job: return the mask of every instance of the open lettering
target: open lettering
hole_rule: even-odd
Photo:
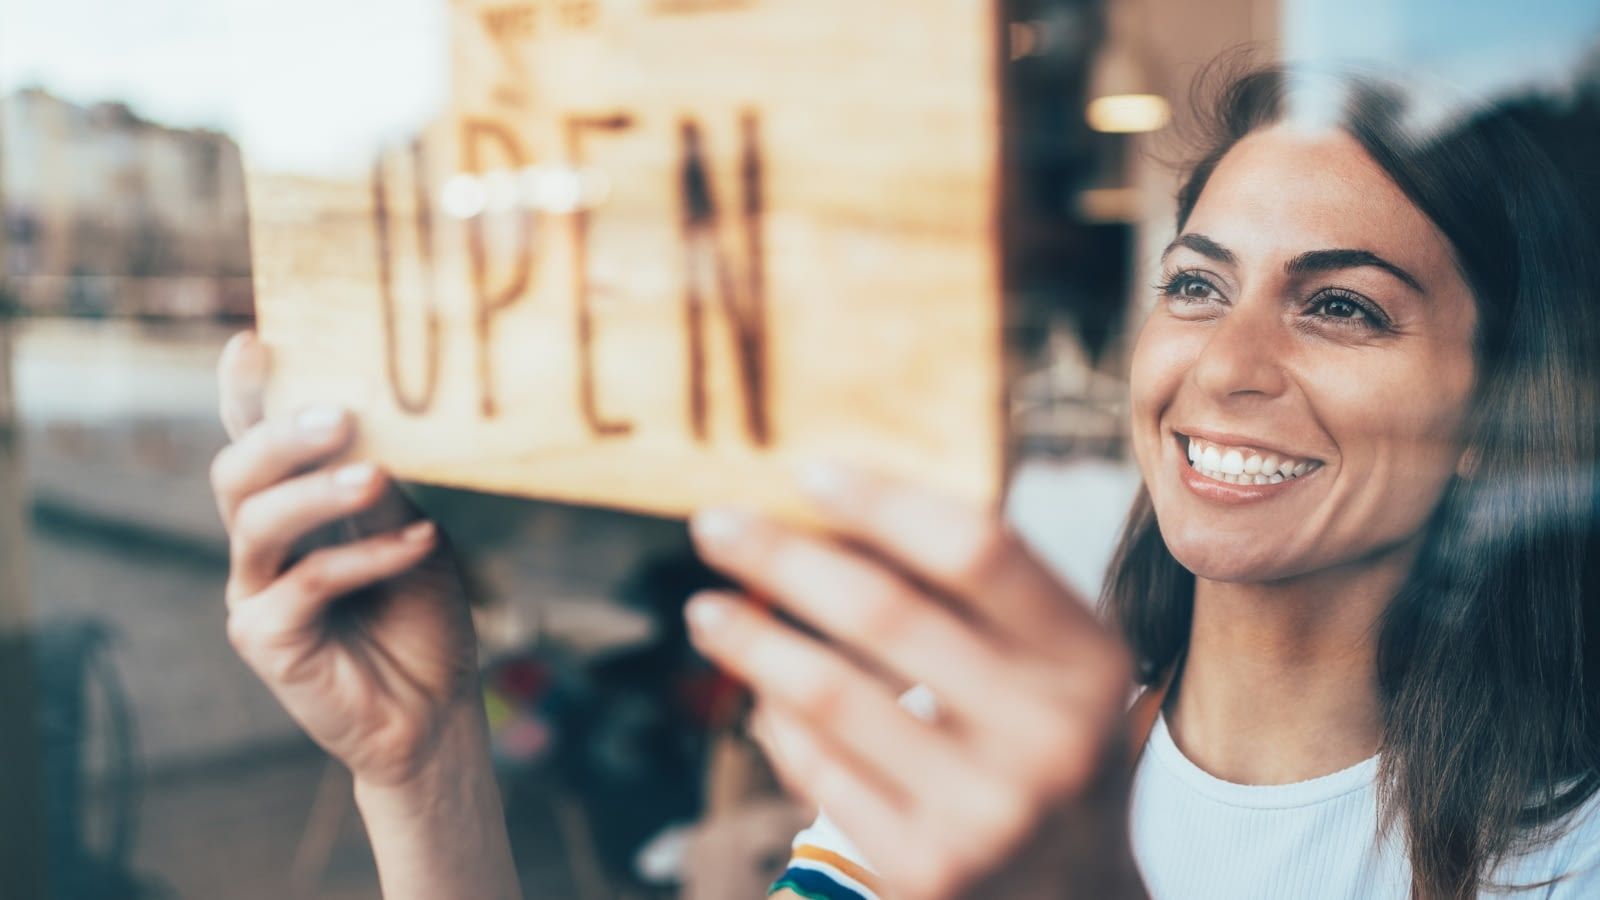
[[[747,111],[740,120],[738,197],[731,213],[721,202],[712,174],[711,151],[700,123],[687,117],[676,125],[680,160],[677,189],[683,274],[682,305],[687,364],[684,407],[689,431],[698,442],[709,441],[709,396],[707,368],[711,307],[723,313],[741,392],[742,419],[749,442],[766,447],[774,441],[768,403],[769,384],[764,245],[764,178],[759,117]],[[414,146],[415,227],[424,285],[429,292],[423,304],[424,359],[421,386],[406,386],[397,343],[398,309],[393,273],[396,245],[384,166],[376,163],[372,177],[374,227],[377,239],[386,375],[397,406],[409,416],[427,415],[436,399],[443,347],[438,309],[432,212],[421,144]],[[540,274],[541,217],[551,214],[524,204],[519,209],[508,265],[493,267],[483,217],[469,217],[463,228],[473,298],[472,334],[479,412],[487,420],[501,414],[493,352],[496,323],[506,311],[534,294]],[[593,213],[582,203],[566,217],[571,231],[577,375],[576,405],[589,432],[598,439],[631,435],[634,423],[603,413],[595,361],[597,323],[588,271]],[[460,128],[461,158],[465,172],[521,171],[535,160],[511,129],[491,120],[467,119]],[[638,129],[633,118],[624,114],[569,117],[565,123],[565,153],[572,167],[583,165],[587,143]],[[729,243],[740,248],[742,261],[727,250]],[[507,273],[500,281],[491,276],[496,270]]]

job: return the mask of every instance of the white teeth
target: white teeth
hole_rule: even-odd
[[[1298,461],[1273,454],[1262,455],[1238,449],[1225,448],[1197,438],[1189,438],[1185,451],[1192,466],[1207,477],[1230,484],[1251,485],[1280,484],[1287,480],[1302,476],[1318,467],[1315,461]]]
[[[1241,452],[1237,450],[1229,450],[1222,456],[1221,466],[1222,470],[1227,473],[1233,475],[1238,475],[1244,473],[1244,461]]]

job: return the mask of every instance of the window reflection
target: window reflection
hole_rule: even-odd
[[[0,808],[0,839],[33,854],[51,897],[378,897],[376,876],[342,771],[311,745],[226,645],[221,594],[228,556],[205,471],[226,438],[216,420],[215,358],[228,335],[253,321],[249,165],[299,175],[364,172],[380,148],[411,139],[449,108],[449,49],[445,0],[327,4],[0,0],[0,300],[0,619],[26,638],[0,647],[12,688],[0,727],[15,783],[41,807]],[[1135,481],[1124,436],[1128,331],[1145,309],[1158,251],[1170,238],[1174,176],[1168,159],[1194,73],[1220,54],[1246,44],[1263,60],[1379,72],[1411,89],[1419,135],[1493,100],[1507,106],[1564,171],[1578,200],[1600,224],[1600,8],[1581,0],[1510,11],[1492,3],[1295,0],[1012,0],[998,4],[1006,21],[1006,174],[1015,205],[1003,257],[1016,295],[1007,337],[1020,371],[1009,398],[1018,455],[1011,516],[1066,579],[1092,593]],[[686,596],[717,579],[693,558],[679,522],[426,487],[416,495],[454,537],[479,593],[487,701],[523,885],[541,896],[758,896],[809,812],[785,799],[739,729],[739,692],[688,650],[679,615]],[[756,15],[779,2],[665,3],[686,16]],[[586,28],[630,3],[551,4]]]

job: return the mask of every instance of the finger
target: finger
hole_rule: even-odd
[[[824,739],[801,721],[781,710],[762,705],[758,707],[752,722],[752,731],[774,773],[787,792],[816,808],[836,825],[843,819],[846,828],[865,833],[904,836],[909,815],[892,796],[884,792],[852,764],[829,747]],[[846,870],[847,874],[881,896],[885,893],[879,877],[857,866]],[[823,803],[822,796],[829,796],[833,802]]]
[[[234,335],[225,345],[218,362],[220,417],[230,439],[237,439],[262,419],[263,415],[265,385],[270,366],[268,353],[253,331],[245,331]]]
[[[373,506],[387,486],[387,477],[371,463],[360,462],[299,476],[250,497],[238,509],[232,534],[230,568],[234,599],[257,593],[278,578],[295,544],[314,529]]]
[[[960,731],[974,754],[1002,767],[1027,762],[1028,769],[1054,773],[1051,759],[1037,760],[1039,741],[1015,741],[1015,735],[1033,735],[1070,716],[1093,718],[1096,707],[1083,701],[1100,697],[1108,680],[1120,677],[1110,654],[1085,649],[1069,663],[1008,651],[889,569],[843,547],[746,513],[715,509],[695,518],[695,540],[708,561],[830,639],[837,640],[873,666],[931,690],[938,703],[940,723]],[[1119,696],[1119,687],[1113,684],[1110,696]]]
[[[222,450],[211,465],[211,480],[219,511],[225,526],[231,531],[239,507],[246,499],[331,456],[346,446],[351,436],[351,428],[345,411],[330,407],[309,407],[289,420],[264,421],[254,426],[239,439]]]
[[[959,818],[940,818],[918,809],[905,809],[841,756],[813,724],[779,708],[762,709],[760,729],[769,760],[783,785],[820,809],[873,865],[870,872],[858,866],[836,867],[877,896],[933,897],[949,878],[940,868],[943,862],[930,836],[941,830],[962,835],[969,823]]]
[[[438,544],[438,530],[431,521],[419,521],[402,530],[368,538],[353,543],[320,549],[306,556],[267,589],[232,607],[229,622],[230,639],[246,659],[262,658],[263,652],[283,647],[284,643],[320,626],[326,610],[336,599],[409,571],[424,561]]]
[[[376,502],[349,519],[347,533],[350,540],[395,530],[423,517],[422,513],[396,483],[391,481]]]
[[[1005,669],[1003,657],[987,636],[892,570],[842,546],[737,510],[708,510],[695,518],[692,531],[700,552],[707,562],[743,583],[818,631],[850,648],[855,654],[910,683],[926,684],[945,703],[958,710],[982,708],[995,701],[993,679]]]
[[[745,726],[746,735],[758,746],[781,786],[789,794],[799,799],[809,801],[810,786],[793,777],[792,767],[786,763],[783,743],[772,727],[772,715],[767,704],[757,701],[748,715]]]
[[[897,704],[891,689],[844,657],[752,605],[723,593],[704,593],[692,600],[687,611],[693,642],[702,653],[748,685],[764,704],[791,712],[821,730],[879,786],[879,791],[905,805],[929,791],[949,790],[967,769],[949,734],[916,719]]]
[[[959,600],[996,632],[1029,647],[1051,646],[1059,650],[1077,632],[1102,630],[1086,602],[1058,582],[992,511],[891,479],[839,465],[821,464],[806,467],[801,482],[832,529],[882,555],[917,578]]]

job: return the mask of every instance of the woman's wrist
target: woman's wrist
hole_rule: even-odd
[[[486,720],[480,704],[471,704],[452,715],[429,754],[405,779],[355,777],[355,798],[373,848],[386,900],[415,897],[506,898],[521,898],[506,831],[504,812],[489,753]]]
[[[415,758],[404,765],[387,767],[367,773],[355,768],[352,772],[358,803],[381,803],[396,809],[411,809],[419,813],[438,801],[442,790],[461,786],[464,777],[481,775],[492,780],[487,721],[482,704],[474,701],[464,701],[447,714],[447,719],[427,745],[416,753]]]

